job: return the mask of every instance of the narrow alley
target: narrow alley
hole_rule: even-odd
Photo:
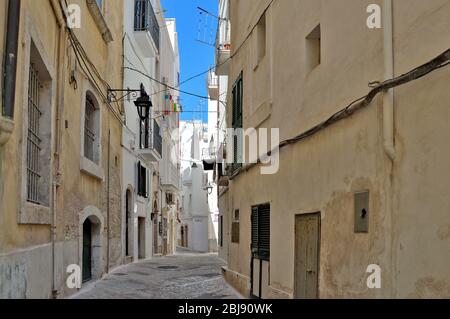
[[[158,257],[148,260],[119,267],[104,278],[84,288],[72,298],[76,299],[151,299],[155,298],[162,299],[234,299],[242,297],[226,284],[221,274],[221,267],[225,264],[214,254],[192,252],[178,247],[177,255]]]

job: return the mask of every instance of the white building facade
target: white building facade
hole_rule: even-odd
[[[178,228],[178,241],[180,246],[186,247],[195,251],[206,252],[216,251],[217,247],[217,237],[211,216],[209,197],[211,191],[208,187],[208,172],[204,170],[202,158],[202,152],[209,148],[207,125],[200,121],[187,121],[181,123],[180,127],[181,151],[182,186],[181,199],[181,210],[180,219],[181,223]]]
[[[120,93],[124,100],[125,126],[123,130],[122,148],[123,152],[122,221],[123,255],[126,263],[150,257],[156,254],[174,253],[173,245],[169,248],[171,241],[166,239],[174,234],[173,230],[168,232],[164,211],[166,207],[166,192],[162,186],[165,180],[167,144],[173,131],[177,128],[177,113],[164,113],[168,110],[173,110],[168,101],[177,99],[177,95],[169,87],[176,88],[179,71],[178,50],[174,20],[169,20],[173,27],[169,33],[159,0],[137,0],[133,1],[124,1],[124,78],[123,89],[132,91]],[[142,84],[153,105],[149,119],[140,120],[134,101],[141,95],[136,91]],[[178,173],[175,169],[174,176]]]
[[[226,170],[226,131],[226,110],[228,90],[228,77],[230,65],[231,39],[231,25],[229,19],[229,0],[219,0],[219,9],[218,16],[220,17],[218,26],[216,42],[216,66],[215,70],[217,89],[213,80],[208,82],[209,94],[216,99],[217,113],[217,125],[216,130],[217,134],[216,147],[216,163],[214,177],[214,181],[217,187],[214,191],[217,195],[218,206],[226,208],[219,212],[218,221],[218,247],[219,257],[228,262],[229,247],[228,246],[230,234],[226,231],[231,223],[231,219],[226,215],[228,199],[228,178]]]

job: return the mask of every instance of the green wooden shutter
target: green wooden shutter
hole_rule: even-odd
[[[141,163],[139,162],[137,162],[136,173],[136,186],[137,194],[140,195],[141,195],[141,175],[140,177],[141,171]]]
[[[257,253],[258,251],[258,207],[252,207],[251,220],[251,247],[252,253]]]
[[[266,204],[258,207],[258,238],[259,252],[258,252],[260,259],[269,260],[270,256],[270,204]]]
[[[236,81],[233,86],[232,93],[232,125],[233,129],[243,128],[243,76],[242,71],[241,73]],[[242,167],[242,160],[243,148],[242,150],[243,142],[243,137],[240,133],[239,136],[233,135],[233,171],[237,170],[238,168]]]

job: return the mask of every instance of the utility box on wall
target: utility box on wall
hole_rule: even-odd
[[[368,233],[369,221],[369,191],[366,191],[355,193],[354,201],[355,207],[355,233]]]

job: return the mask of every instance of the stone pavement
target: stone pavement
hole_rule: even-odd
[[[220,268],[224,264],[215,254],[197,253],[178,248],[177,254],[172,256],[159,257],[119,267],[100,280],[83,289],[71,298],[82,299],[180,299],[225,299],[242,298],[223,279]]]

